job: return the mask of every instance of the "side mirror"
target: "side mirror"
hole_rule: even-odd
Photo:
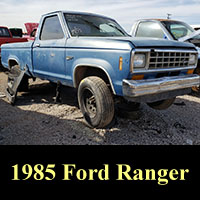
[[[35,29],[31,32],[30,36],[32,37],[35,37],[36,33],[36,29]]]

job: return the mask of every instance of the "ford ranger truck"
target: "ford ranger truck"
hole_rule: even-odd
[[[156,38],[179,41],[184,42],[188,42],[194,44],[199,54],[198,59],[198,63],[196,68],[193,73],[200,75],[200,30],[196,31],[188,24],[184,22],[175,20],[167,19],[140,19],[142,20],[137,20],[132,27],[131,33],[130,34],[134,37]],[[200,92],[200,86],[199,86],[191,88],[196,92]]]
[[[2,64],[9,69],[7,95],[10,102],[14,102],[18,90],[21,90],[27,86],[29,77],[38,78],[46,80],[66,86],[77,88],[79,106],[86,122],[91,127],[101,128],[109,126],[114,117],[115,111],[114,103],[127,105],[127,109],[133,109],[133,105],[137,105],[142,102],[146,102],[151,107],[155,109],[166,109],[172,104],[176,96],[186,94],[190,92],[193,86],[199,85],[199,76],[193,73],[197,63],[198,54],[193,44],[172,41],[153,39],[136,38],[130,37],[116,21],[108,17],[94,14],[78,12],[58,11],[43,15],[39,24],[36,35],[35,40],[31,42],[12,44],[7,44],[2,46]]]

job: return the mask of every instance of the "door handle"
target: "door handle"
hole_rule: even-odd
[[[35,43],[35,47],[40,47],[40,44],[38,42],[36,45]]]
[[[71,56],[67,56],[66,59],[68,61],[73,59],[75,57]]]

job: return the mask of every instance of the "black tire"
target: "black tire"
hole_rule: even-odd
[[[11,83],[20,75],[21,71],[19,66],[18,65],[14,65],[16,66],[13,66],[10,70],[8,74],[8,82],[12,82]],[[29,87],[28,88],[29,84],[29,79],[28,75],[25,74],[18,87],[18,91],[20,92],[24,91],[28,91]]]
[[[127,118],[135,120],[139,119],[141,116],[140,103],[133,102],[129,102],[124,100],[122,101],[116,105],[116,107],[117,115],[122,118]]]
[[[140,108],[140,103],[134,102],[122,101],[124,102],[122,102],[118,104],[117,105],[118,110],[123,111],[121,112],[125,111],[129,112],[138,111]]]
[[[106,84],[101,78],[95,76],[91,76],[82,80],[79,86],[78,91],[78,98],[79,106],[87,124],[91,127],[100,128],[104,128],[109,125],[112,121],[114,116],[114,103],[112,95],[109,89]]]
[[[149,103],[147,103],[147,105],[154,109],[159,110],[163,110],[168,108],[172,105],[175,100],[175,98],[171,98],[173,99],[168,99],[155,102]]]

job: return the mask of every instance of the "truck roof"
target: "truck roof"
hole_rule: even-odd
[[[52,14],[63,13],[74,14],[89,15],[90,15],[98,17],[102,17],[110,19],[113,19],[109,17],[103,15],[97,14],[86,12],[73,11],[61,10],[57,10],[59,11],[55,11],[47,13],[42,16],[44,16]]]
[[[148,20],[162,21],[168,21],[177,22],[179,20],[166,19],[161,19],[152,18],[148,19],[141,19],[137,21]]]

